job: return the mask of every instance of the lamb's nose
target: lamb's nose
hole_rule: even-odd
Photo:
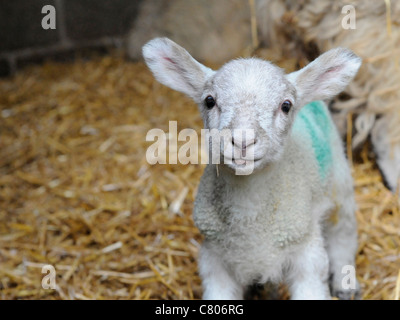
[[[256,143],[256,139],[254,137],[250,138],[238,138],[232,137],[232,145],[236,146],[236,148],[240,149],[242,157],[245,157],[246,155],[246,149]]]
[[[238,141],[233,138],[232,139],[232,144],[234,145],[238,148],[240,148],[244,150],[250,146],[254,144],[255,144],[255,139],[248,139],[240,141]]]

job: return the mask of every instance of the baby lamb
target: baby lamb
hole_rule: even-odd
[[[196,61],[186,50],[167,38],[155,38],[142,47],[145,61],[159,82],[190,97],[198,104],[206,129],[229,130],[233,132],[230,143],[222,145],[218,151],[225,156],[227,146],[236,155],[222,165],[208,164],[200,182],[194,208],[194,221],[205,238],[200,251],[199,269],[204,291],[203,299],[242,299],[247,288],[254,284],[286,282],[292,299],[330,299],[332,295],[344,299],[358,298],[359,286],[355,278],[352,285],[347,286],[345,269],[354,265],[357,246],[357,230],[352,178],[341,140],[323,100],[329,100],[342,91],[354,77],[361,64],[361,59],[348,49],[338,48],[328,51],[302,69],[286,75],[281,69],[269,62],[256,58],[239,59],[228,62],[216,72]],[[237,129],[251,130],[254,134],[241,139],[236,133]],[[255,170],[249,175],[240,174],[240,169],[251,165]],[[253,158],[244,155],[253,152]]]

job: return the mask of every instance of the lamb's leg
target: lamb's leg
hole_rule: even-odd
[[[341,201],[340,206],[334,214],[334,218],[329,221],[326,230],[326,241],[330,264],[330,278],[331,294],[334,296],[344,300],[355,299],[360,299],[360,289],[359,284],[355,276],[355,257],[357,250],[357,225],[354,214],[355,210],[355,204],[352,196],[347,196]]]
[[[305,246],[292,257],[291,262],[291,267],[288,272],[288,282],[292,300],[323,300],[330,299],[329,288],[328,284],[329,268],[328,256],[324,246],[322,236],[313,236]]]
[[[209,245],[205,242],[202,246],[200,253],[199,262],[200,275],[202,279],[203,291],[204,289],[203,299],[208,300],[236,300],[243,299],[243,288],[232,276],[226,269],[218,255],[214,253],[212,249],[207,246]]]

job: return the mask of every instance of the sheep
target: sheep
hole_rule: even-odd
[[[392,191],[400,193],[400,104],[400,62],[399,58],[400,36],[400,1],[371,1],[355,0],[351,1],[311,0],[298,1],[288,0],[257,0],[257,15],[259,23],[260,39],[264,43],[281,48],[285,52],[291,53],[296,52],[296,56],[306,54],[307,48],[314,48],[323,52],[338,46],[346,46],[363,58],[363,65],[353,82],[346,90],[346,95],[353,99],[336,99],[332,109],[337,111],[336,124],[341,130],[343,135],[347,134],[346,126],[349,113],[354,115],[352,146],[354,150],[359,151],[366,141],[370,138],[372,148],[376,156],[376,160],[386,186]],[[346,16],[342,10],[349,5],[354,8],[356,15],[356,29],[345,29],[341,23]]]
[[[226,147],[239,152],[239,156],[219,165],[210,162],[205,169],[199,185],[193,212],[194,222],[204,237],[199,256],[199,271],[202,281],[204,299],[242,299],[246,288],[253,284],[286,282],[292,299],[330,299],[332,295],[344,299],[359,298],[360,288],[355,278],[353,286],[342,286],[345,281],[344,267],[354,266],[357,247],[357,225],[355,217],[356,208],[351,172],[346,159],[341,139],[333,123],[324,100],[330,99],[341,92],[355,76],[361,64],[361,59],[348,49],[338,48],[326,52],[299,71],[288,74],[268,61],[256,58],[243,58],[230,61],[215,71],[196,61],[186,50],[167,38],[157,38],[148,42],[142,49],[146,64],[159,82],[192,98],[198,105],[206,129],[229,130],[244,129],[253,131],[254,135],[237,143],[235,133],[231,138],[231,143],[221,146],[221,155],[226,156]],[[251,164],[254,169],[251,174],[237,174],[237,170]],[[243,157],[243,152],[253,150],[253,159]]]
[[[171,35],[175,41],[184,43],[186,48],[196,54],[197,59],[214,64],[219,64],[243,53],[251,48],[250,11],[247,1],[239,0],[145,0],[138,5],[137,17],[126,39],[128,56],[132,59],[137,60],[141,57],[141,48],[150,38]],[[218,44],[226,38],[230,41],[217,51]]]

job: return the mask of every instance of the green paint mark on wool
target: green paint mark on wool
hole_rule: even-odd
[[[294,129],[298,132],[302,132],[306,131],[310,136],[312,140],[312,144],[319,167],[320,176],[325,179],[332,165],[332,152],[330,143],[330,136],[332,128],[332,123],[329,111],[326,105],[321,101],[314,101],[303,107],[298,114],[294,124]]]

